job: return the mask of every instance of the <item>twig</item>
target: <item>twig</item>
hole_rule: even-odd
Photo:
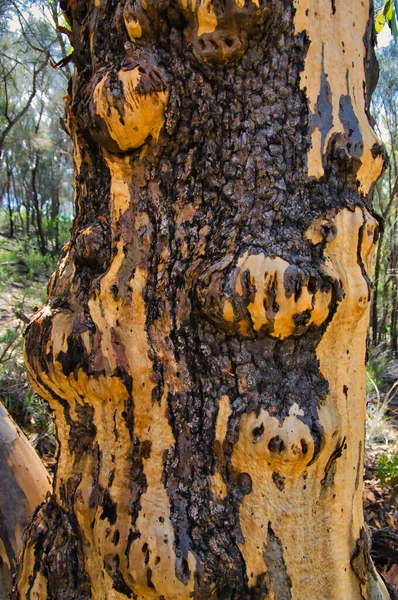
[[[16,308],[12,308],[13,312],[17,318],[24,322],[25,324],[29,324],[30,322],[30,320],[23,312]]]

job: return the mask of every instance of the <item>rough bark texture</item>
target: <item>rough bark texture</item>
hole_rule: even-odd
[[[291,0],[76,0],[60,2],[72,26],[75,68],[67,109],[75,150],[77,214],[69,247],[49,288],[49,300],[30,325],[26,337],[27,366],[35,386],[54,408],[61,445],[53,499],[34,518],[30,531],[14,599],[175,600],[179,599],[260,600],[377,600],[389,597],[369,558],[361,501],[363,448],[365,340],[371,290],[370,263],[378,226],[366,195],[383,168],[383,152],[366,118],[373,66],[371,10],[367,1]]]
[[[0,598],[4,599],[8,597],[12,587],[12,578],[15,573],[18,554],[22,549],[22,534],[37,506],[43,502],[50,491],[50,478],[34,449],[0,403],[0,557]]]

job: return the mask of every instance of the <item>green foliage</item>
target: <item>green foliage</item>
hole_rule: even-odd
[[[12,344],[17,341],[19,337],[19,333],[17,330],[13,329],[6,329],[4,333],[0,336],[0,344]]]
[[[15,368],[15,364],[12,369],[5,369],[0,367],[0,400],[11,415],[26,433],[54,433],[54,427],[52,418],[47,403],[38,396],[29,385],[27,381],[25,372],[22,366]]]
[[[380,456],[377,469],[377,474],[379,478],[381,483],[384,487],[388,489],[392,489],[398,486],[398,453],[396,453],[391,456],[384,455]]]
[[[45,281],[55,271],[59,256],[57,253],[47,253],[44,257],[39,250],[35,238],[32,239],[25,236],[22,236],[17,239],[5,242],[0,239],[0,290],[4,290],[11,283],[16,281],[18,286],[23,284],[24,290],[24,295],[29,297],[29,286],[32,281]],[[62,226],[60,238],[61,241],[69,239],[69,232],[71,225],[71,219],[66,219],[62,221]],[[1,215],[2,211],[0,209],[0,226],[1,224]]]
[[[375,29],[377,33],[381,33],[386,23],[389,27],[392,35],[394,39],[398,40],[397,14],[398,12],[398,0],[385,0],[383,5],[378,11],[376,15],[375,24]]]
[[[5,23],[4,32],[0,39],[0,205],[5,211],[6,219],[1,231],[10,236],[36,238],[37,248],[42,255],[57,254],[67,238],[63,220],[69,221],[73,211],[73,197],[71,141],[61,126],[67,83],[66,73],[61,70],[54,70],[49,64],[57,62],[69,53],[68,41],[57,31],[63,19],[58,12],[58,2],[51,0],[11,0],[5,4],[0,0],[0,25]]]
[[[15,263],[18,259],[18,252],[15,250],[10,250],[4,249],[0,247],[0,264],[2,265],[6,263]]]
[[[40,437],[43,434],[54,434],[53,421],[47,403],[38,396],[29,385],[22,356],[23,334],[25,323],[31,316],[37,305],[42,304],[45,287],[42,283],[14,288],[13,285],[22,283],[24,276],[19,276],[15,271],[10,273],[3,283],[0,298],[1,303],[0,340],[0,400],[23,430],[28,434],[34,434]],[[11,307],[8,306],[8,298],[11,298]],[[12,255],[11,251],[7,253],[8,259]],[[18,251],[14,254],[18,257]]]

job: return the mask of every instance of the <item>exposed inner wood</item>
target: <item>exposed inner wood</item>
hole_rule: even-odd
[[[360,183],[360,191],[366,194],[382,172],[384,163],[383,155],[371,151],[381,144],[370,125],[365,108],[365,95],[359,92],[366,77],[365,71],[363,39],[357,32],[365,32],[369,19],[369,6],[367,2],[347,4],[344,0],[336,0],[335,4],[316,0],[296,0],[295,28],[297,33],[305,31],[310,39],[310,43],[300,84],[308,97],[312,124],[311,148],[308,154],[308,175],[321,178],[324,173],[326,151],[331,137],[339,133],[343,134],[349,144],[349,152],[358,158],[360,162],[357,178]],[[355,128],[351,123],[356,120]]]

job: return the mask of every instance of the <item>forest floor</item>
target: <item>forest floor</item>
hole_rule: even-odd
[[[23,254],[2,254],[2,241],[0,238],[0,399],[35,447],[48,470],[53,473],[56,466],[56,443],[54,423],[46,402],[39,398],[29,385],[24,367],[22,353],[23,331],[32,316],[45,300],[47,279],[49,274],[43,264],[30,265]],[[398,591],[398,372],[398,360],[383,359],[377,353],[371,358],[369,370],[368,411],[364,476],[364,504],[365,518],[372,535],[372,554],[376,565],[387,581]]]

